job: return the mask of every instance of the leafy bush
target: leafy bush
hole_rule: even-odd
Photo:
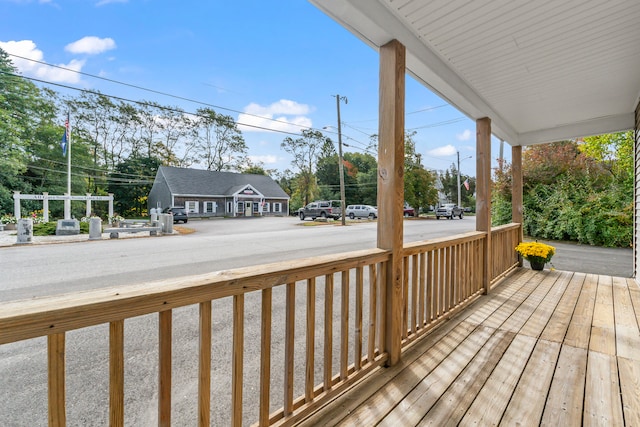
[[[48,222],[44,223],[33,224],[33,232],[34,236],[47,236],[56,235],[57,222]],[[89,234],[89,223],[85,222],[80,222],[80,234]]]

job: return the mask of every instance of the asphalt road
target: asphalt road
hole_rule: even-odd
[[[0,301],[22,299],[167,278],[374,247],[376,242],[376,222],[363,221],[344,227],[325,225],[304,227],[297,217],[195,221],[186,224],[196,232],[184,235],[45,245],[0,247]],[[67,378],[68,426],[108,426],[108,325],[67,333]],[[42,338],[0,346],[0,426],[46,426],[46,339]],[[157,315],[147,315],[125,321],[125,424],[135,426],[157,424]],[[197,414],[196,396],[197,386],[197,311],[195,306],[174,310],[173,331],[173,425],[195,425]],[[229,414],[222,409],[230,404],[231,304],[228,298],[213,303],[213,425],[228,425]],[[631,276],[631,249],[607,249],[551,242],[558,249],[553,261],[554,268],[626,276]],[[245,303],[245,425],[255,421],[257,413],[259,358],[259,294],[248,294]],[[465,232],[475,229],[474,217],[466,217],[462,220],[405,220],[405,243]],[[272,411],[282,405],[281,359],[284,339],[282,312],[284,297],[280,289],[274,292]],[[296,316],[296,378],[304,372],[305,313]],[[305,306],[305,296],[296,294],[300,308]],[[322,341],[317,339],[317,354],[322,354]],[[317,297],[320,306],[323,296],[319,289]]]

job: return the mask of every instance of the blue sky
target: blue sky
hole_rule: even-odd
[[[0,47],[9,53],[211,105],[217,112],[232,115],[239,123],[296,132],[305,127],[337,126],[335,94],[346,96],[349,103],[340,105],[345,151],[361,151],[378,128],[378,54],[305,0],[172,1],[164,0],[0,0]],[[456,151],[460,151],[462,174],[475,175],[475,123],[407,76],[406,129],[418,131],[414,140],[427,168],[444,170],[456,161]],[[78,88],[96,89],[105,94],[136,100],[149,100],[193,112],[204,105],[41,65],[10,56],[23,75]],[[289,155],[279,147],[286,134],[262,131],[244,126],[243,132],[251,157],[271,170],[291,168]],[[492,148],[494,158],[498,156],[499,143],[495,141]]]

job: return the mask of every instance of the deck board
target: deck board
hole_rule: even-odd
[[[455,425],[554,426],[607,425],[640,426],[640,289],[634,280],[599,275],[558,271],[533,272],[521,267],[492,291],[415,343],[403,353],[403,362],[396,367],[381,369],[381,375],[375,374],[306,421],[302,425],[370,425],[390,426]]]

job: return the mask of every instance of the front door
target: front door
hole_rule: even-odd
[[[249,201],[245,202],[245,207],[244,212],[245,210],[245,216],[252,216],[252,209],[253,203]]]

